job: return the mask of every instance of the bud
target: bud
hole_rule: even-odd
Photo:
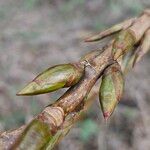
[[[73,63],[75,64],[67,64],[57,65],[50,68],[45,71],[39,75],[30,83],[17,94],[18,95],[35,95],[42,94],[50,92],[57,90],[61,88],[73,86],[74,85],[80,80],[84,73],[84,67],[82,64],[78,63]]]
[[[123,91],[124,82],[122,72],[120,71],[121,69],[118,63],[114,63],[105,70],[103,76],[102,75],[102,80],[99,93],[99,98],[103,114],[104,118],[107,119],[110,117],[114,110],[118,102],[120,101]]]
[[[118,32],[131,26],[136,19],[137,18],[132,18],[128,20],[126,20],[120,23],[115,25],[110,28],[99,33],[86,39],[85,38],[85,42],[91,42],[98,41],[108,36],[110,36],[110,35]]]
[[[129,30],[123,30],[125,31],[121,31],[118,35],[113,44],[113,52],[114,60],[118,59],[122,54],[127,52],[131,49],[132,49],[135,43],[135,38],[131,31]]]
[[[13,149],[19,150],[20,149],[24,150],[31,149],[29,150],[38,149],[42,149],[45,144],[49,141],[49,139],[53,137],[47,124],[44,123],[40,121],[35,119],[35,120],[32,121],[26,128],[23,132],[21,136],[18,139],[13,146]]]
[[[21,150],[32,149],[37,150],[44,149],[44,148],[48,142],[52,146],[54,146],[55,143],[58,142],[60,136],[66,133],[60,130],[60,129],[63,125],[64,121],[64,117],[65,115],[63,109],[60,107],[47,106],[34,120],[32,120],[22,133],[21,135],[15,143],[14,146],[15,149],[23,149]]]

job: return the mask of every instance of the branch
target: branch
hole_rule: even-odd
[[[88,54],[77,63],[54,66],[55,67],[50,68],[41,74],[37,77],[28,85],[21,91],[17,95],[30,95],[41,94],[57,90],[57,89],[65,87],[70,87],[57,101],[52,104],[48,106],[39,114],[27,125],[13,131],[6,131],[0,135],[0,147],[3,149],[29,149],[33,150],[44,149],[48,150],[53,148],[69,131],[74,123],[81,117],[87,105],[89,106],[90,99],[87,99],[88,95],[98,79],[102,76],[102,85],[104,85],[100,87],[100,101],[102,109],[105,119],[108,119],[114,110],[116,105],[120,99],[121,92],[119,91],[119,95],[113,92],[109,93],[109,97],[113,100],[106,106],[107,97],[106,92],[109,89],[117,91],[121,83],[112,81],[112,78],[116,78],[120,80],[121,77],[119,72],[122,70],[123,74],[127,73],[140,59],[150,48],[149,40],[150,38],[150,34],[149,30],[150,26],[150,10],[145,10],[142,15],[138,18],[129,20],[124,22],[98,34],[86,39],[87,42],[99,41],[99,40],[112,34],[118,32],[117,36],[116,36],[101,50],[94,51]],[[112,86],[106,84],[106,81],[110,81],[113,83]],[[113,65],[119,63],[122,69],[118,66]],[[105,116],[106,111],[110,112]]]

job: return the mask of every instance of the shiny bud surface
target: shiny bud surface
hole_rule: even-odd
[[[50,92],[57,90],[61,88],[73,86],[74,85],[80,80],[84,73],[84,67],[82,64],[78,63],[73,63],[75,64],[67,64],[57,65],[48,69],[39,75],[31,82],[16,95],[35,95],[42,94]]]
[[[122,54],[122,53],[126,53],[127,52],[131,49],[132,49],[135,43],[135,38],[131,32],[130,30],[123,30],[125,31],[121,31],[116,38],[116,39],[113,44],[113,50],[114,60],[118,59]]]
[[[52,136],[50,132],[50,130],[47,124],[44,123],[39,121],[40,120],[33,120],[25,130],[17,142],[16,144],[15,142],[14,149],[19,150],[26,150],[28,149],[33,150],[37,149],[35,150],[41,150],[46,143],[52,138]]]
[[[114,63],[105,70],[103,76],[102,75],[102,80],[100,88],[99,95],[100,104],[102,109],[103,115],[106,120],[110,117],[119,101],[120,101],[123,91],[124,83],[123,76],[121,70],[121,69],[118,63]]]

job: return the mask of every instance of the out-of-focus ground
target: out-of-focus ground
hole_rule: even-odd
[[[42,108],[57,99],[62,94],[63,90],[49,94],[31,97],[18,97],[14,94],[19,90],[27,83],[33,79],[38,73],[51,66],[56,64],[69,62],[79,60],[82,55],[91,50],[102,46],[105,42],[90,44],[84,43],[82,39],[91,33],[104,29],[125,19],[138,15],[145,8],[150,6],[150,0],[54,0],[0,0],[0,131],[11,129],[19,126],[30,121],[32,117],[42,110]],[[143,59],[126,78],[126,86],[124,96],[113,115],[107,124],[104,122],[97,98],[85,117],[80,123],[77,123],[71,131],[58,146],[57,149],[62,150],[119,150],[117,149],[126,150],[150,150],[150,62],[150,52]]]

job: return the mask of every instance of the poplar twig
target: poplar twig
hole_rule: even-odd
[[[37,115],[30,123],[20,128],[13,131],[8,131],[1,133],[0,138],[0,145],[1,149],[11,149],[24,150],[28,149],[33,150],[38,150],[42,149],[49,150],[53,148],[69,131],[74,123],[82,114],[89,102],[87,98],[92,88],[95,84],[98,79],[102,76],[102,85],[100,88],[100,102],[104,117],[107,119],[111,116],[118,102],[121,98],[122,91],[123,85],[121,73],[123,75],[131,69],[141,58],[150,48],[150,10],[146,9],[138,18],[125,21],[124,22],[114,26],[111,28],[96,35],[90,37],[85,40],[87,42],[92,42],[97,41],[114,33],[118,32],[112,40],[101,50],[94,51],[86,55],[80,61],[75,63],[69,64],[58,65],[50,68],[38,76],[22,90],[17,95],[31,95],[47,93],[59,89],[59,88],[70,87],[58,100],[44,108],[42,112]]]

